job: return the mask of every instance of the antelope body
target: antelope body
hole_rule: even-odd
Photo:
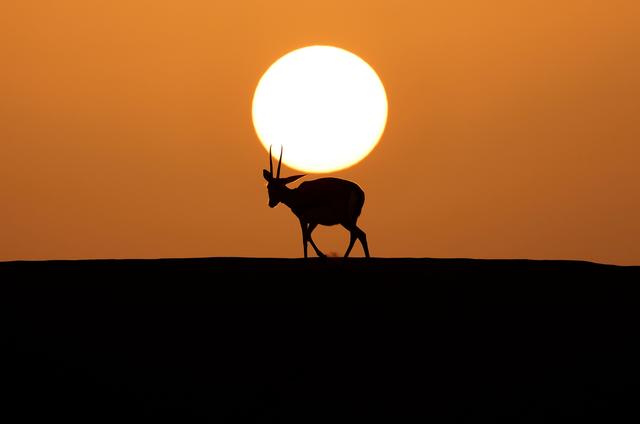
[[[273,177],[273,168],[272,157],[270,148],[270,170],[263,170],[263,176],[268,183],[269,205],[272,209],[281,202],[289,207],[300,222],[302,233],[304,257],[307,258],[307,246],[309,242],[318,256],[325,257],[313,241],[311,235],[314,229],[319,225],[330,226],[340,224],[350,232],[350,243],[344,256],[348,257],[354,245],[356,240],[360,240],[366,257],[369,257],[366,235],[357,225],[357,220],[361,212],[365,198],[364,193],[358,185],[350,181],[336,178],[322,178],[301,183],[299,187],[293,189],[285,186],[305,175],[298,175],[280,178],[280,171],[282,156],[282,149],[276,175]]]

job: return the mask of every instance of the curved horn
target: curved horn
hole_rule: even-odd
[[[281,151],[280,158],[278,163],[277,174],[276,178],[279,178],[280,176],[281,163],[282,159],[283,150],[283,146],[281,144]]]
[[[271,144],[269,149],[270,163],[270,173],[272,177],[273,175],[273,165],[272,161]]]

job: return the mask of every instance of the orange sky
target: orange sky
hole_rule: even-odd
[[[582,259],[621,264],[640,264],[640,2],[629,1],[322,1],[150,1],[22,0],[4,3],[0,12],[0,260],[24,259],[233,256],[302,256],[300,225],[286,206],[269,209],[262,169],[269,164],[251,124],[251,98],[259,78],[273,61],[295,48],[313,44],[332,44],[356,53],[374,67],[387,88],[390,117],[384,137],[370,156],[353,168],[333,174],[359,182],[368,196],[359,224],[367,233],[372,256]],[[344,253],[349,235],[342,227],[320,227],[313,237],[324,251]]]

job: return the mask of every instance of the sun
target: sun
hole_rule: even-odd
[[[340,48],[329,46],[310,46],[295,50],[283,56],[270,66],[261,78],[255,90],[252,106],[253,123],[260,141],[268,151],[271,145],[276,153],[284,146],[283,163],[292,168],[309,173],[324,173],[340,170],[358,163],[372,151],[382,136],[387,120],[388,107],[386,94],[383,84],[373,68],[355,54]]]

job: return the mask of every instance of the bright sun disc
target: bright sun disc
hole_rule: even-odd
[[[254,94],[252,109],[253,124],[261,142],[267,150],[272,144],[275,157],[279,154],[280,146],[284,146],[283,163],[292,168],[306,172],[321,173],[339,170],[354,165],[368,155],[377,144],[384,130],[387,118],[387,100],[385,90],[376,72],[363,60],[354,54],[343,49],[329,46],[310,46],[290,52],[273,63],[259,81]]]

